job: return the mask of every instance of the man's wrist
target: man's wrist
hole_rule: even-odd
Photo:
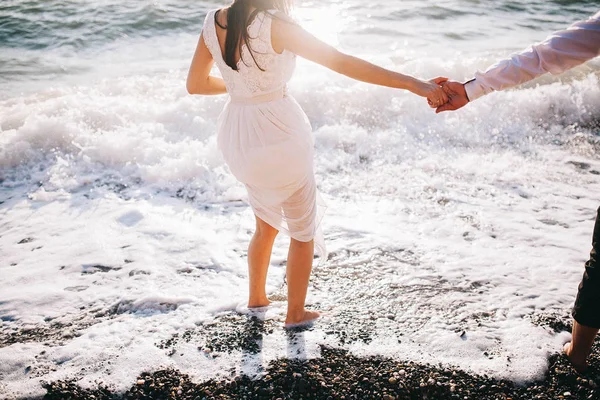
[[[463,83],[463,87],[465,91],[465,95],[469,103],[471,100],[469,96],[469,91],[467,89],[467,84],[468,84],[475,81],[475,78],[473,78]]]
[[[481,83],[481,82],[476,79],[478,78],[474,78],[474,79],[467,81],[463,86],[465,90],[465,93],[469,101],[472,102],[477,99],[487,94],[485,89]]]

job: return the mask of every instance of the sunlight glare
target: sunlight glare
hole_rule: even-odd
[[[318,38],[332,45],[338,45],[338,35],[343,31],[345,27],[351,23],[352,18],[347,15],[343,2],[332,2],[327,5],[323,5],[313,2],[304,2],[293,10],[294,16],[303,27]]]

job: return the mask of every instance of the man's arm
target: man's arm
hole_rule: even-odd
[[[548,72],[557,75],[600,55],[600,11],[597,14],[585,21],[580,21],[565,30],[556,32],[541,43],[537,44],[526,50],[496,64],[484,72],[476,73],[474,79],[463,85],[456,82],[450,82],[446,83],[448,94],[455,97],[449,103],[438,108],[436,112],[459,109],[467,103],[492,92],[502,90],[522,84]]]

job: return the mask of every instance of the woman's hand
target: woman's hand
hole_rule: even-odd
[[[433,80],[427,82],[425,81],[419,81],[415,88],[413,92],[418,95],[427,98],[429,104],[432,108],[436,108],[443,105],[447,103],[449,99],[447,95],[443,89],[440,85],[449,79],[444,77],[440,77]]]

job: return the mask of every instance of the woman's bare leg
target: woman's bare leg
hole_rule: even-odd
[[[277,230],[256,216],[256,231],[250,242],[248,250],[249,290],[248,308],[267,306],[270,302],[267,297],[266,292],[266,283],[267,273],[270,262],[273,244],[278,232]]]
[[[319,313],[314,311],[308,311],[304,308],[311,271],[314,254],[314,241],[302,242],[291,238],[286,270],[288,286],[288,308],[286,320],[285,324],[294,324],[315,319],[319,317]]]
[[[572,340],[571,342],[565,345],[564,350],[566,354],[577,371],[582,372],[587,368],[587,362],[586,360],[590,353],[595,338],[598,333],[598,329],[585,326],[580,324],[576,321],[573,321]]]

